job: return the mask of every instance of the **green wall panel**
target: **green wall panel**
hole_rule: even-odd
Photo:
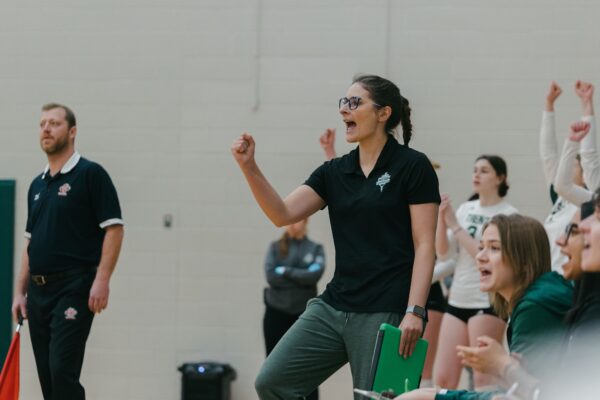
[[[0,180],[0,363],[4,363],[5,358],[12,336],[12,323],[11,310],[13,291],[14,240],[15,210],[15,180]]]

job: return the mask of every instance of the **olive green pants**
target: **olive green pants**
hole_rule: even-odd
[[[255,382],[256,391],[261,400],[297,400],[305,397],[336,371],[349,361],[354,388],[371,389],[369,381],[371,362],[376,339],[380,324],[387,323],[398,326],[403,315],[399,313],[359,313],[338,311],[319,298],[308,301],[306,310],[282,338],[265,361]]]

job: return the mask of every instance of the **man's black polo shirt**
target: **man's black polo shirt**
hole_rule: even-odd
[[[28,216],[25,236],[30,239],[28,250],[30,274],[50,274],[74,268],[98,266],[100,261],[105,227],[115,224],[123,224],[119,202],[115,188],[107,172],[99,165],[82,157],[75,152],[58,174],[51,178],[48,168],[31,183],[28,193]]]
[[[430,162],[424,154],[400,144],[390,135],[369,177],[365,177],[360,167],[358,147],[345,156],[326,162],[314,171],[305,183],[313,189],[327,203],[336,253],[336,266],[334,276],[322,296],[323,300],[338,310],[357,312],[405,312],[407,305],[411,282],[414,253],[409,204],[440,203],[437,175]]]

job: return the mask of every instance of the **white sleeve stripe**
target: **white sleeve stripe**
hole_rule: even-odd
[[[102,229],[107,227],[108,226],[119,224],[120,225],[124,225],[124,223],[122,219],[118,218],[112,218],[114,219],[109,219],[103,222],[99,225]]]
[[[31,239],[31,233],[27,232],[24,233],[25,238]]]

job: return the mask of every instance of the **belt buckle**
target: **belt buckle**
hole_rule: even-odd
[[[33,274],[32,279],[36,285],[41,286],[45,285],[47,283],[46,278],[45,276],[41,275],[34,275]]]

